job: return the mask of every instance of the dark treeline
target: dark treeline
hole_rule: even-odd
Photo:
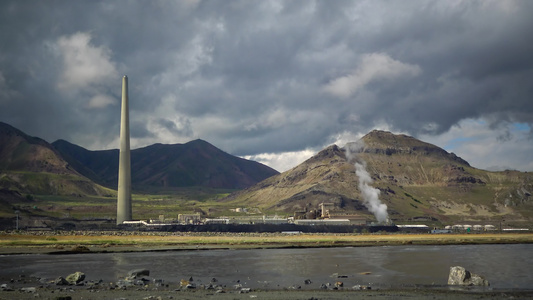
[[[208,224],[204,225],[167,225],[158,227],[130,226],[121,225],[120,230],[141,230],[179,232],[231,232],[260,233],[291,232],[314,233],[362,233],[366,232],[370,233],[383,231],[388,232],[394,232],[398,231],[398,227],[394,226],[371,226],[349,225],[306,225],[284,224]]]

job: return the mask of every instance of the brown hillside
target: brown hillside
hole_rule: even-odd
[[[405,135],[398,135],[382,131],[372,131],[357,142],[348,144],[343,148],[332,145],[293,169],[263,181],[252,187],[231,195],[224,200],[236,205],[256,206],[264,210],[282,211],[288,213],[300,210],[313,210],[321,202],[333,202],[341,212],[363,214],[370,220],[374,220],[374,216],[365,208],[358,186],[358,178],[355,173],[354,162],[366,163],[366,169],[374,181],[371,185],[380,190],[380,201],[387,205],[389,216],[396,222],[407,222],[418,219],[438,220],[442,222],[462,221],[497,222],[502,220],[531,221],[533,216],[533,178],[530,173],[512,171],[500,172],[490,172],[474,168],[461,158],[438,147]]]
[[[44,172],[60,174],[78,174],[69,168],[67,162],[63,160],[47,142],[41,139],[34,137],[30,137],[17,129],[6,124],[0,122],[0,170],[39,172]]]
[[[20,194],[65,195],[100,195],[107,194],[110,192],[95,184],[72,169],[69,165],[53,147],[44,140],[26,135],[21,131],[11,126],[4,123],[0,123],[0,188],[11,193]]]

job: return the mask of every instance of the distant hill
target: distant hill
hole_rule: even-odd
[[[250,186],[273,175],[280,174],[276,170],[256,162],[240,158],[229,154],[202,140],[195,140],[184,144],[156,144],[131,151],[132,184],[134,189],[140,190],[144,187],[184,187],[201,186],[213,188],[240,189]],[[58,140],[52,144],[57,150],[77,171],[96,182],[112,188],[116,187],[118,179],[118,166],[119,150],[91,151],[62,140]]]
[[[68,167],[68,163],[62,159],[54,149],[45,141],[39,138],[29,136],[17,129],[7,124],[0,122],[0,170],[55,173],[62,174],[76,174],[76,172]]]
[[[109,194],[108,190],[95,184],[72,168],[50,144],[39,138],[29,136],[17,129],[7,124],[0,122],[0,187],[2,191],[0,200],[12,202],[25,195],[37,194],[56,195],[100,195]]]
[[[438,220],[442,222],[456,221],[461,222],[489,221],[496,222],[503,220],[526,221],[533,221],[533,177],[531,173],[514,171],[491,172],[473,168],[463,159],[436,146],[405,135],[398,135],[383,131],[372,131],[357,142],[347,144],[344,148],[333,145],[325,149],[296,167],[283,173],[269,178],[249,188],[232,194],[221,201],[242,206],[254,206],[266,210],[287,212],[316,210],[319,203],[324,202],[334,204],[339,214],[355,213],[364,216],[369,220],[375,220],[374,215],[369,212],[365,203],[354,164],[359,163],[364,165],[373,182],[369,185],[379,190],[380,201],[387,206],[388,215],[393,220],[405,222],[416,220]]]
[[[116,190],[118,178],[118,150],[91,151],[63,140],[59,140],[51,144],[37,137],[32,137],[9,125],[0,122],[0,189],[4,189],[3,194],[11,199],[19,194],[64,195],[97,195],[108,194],[113,191],[104,188],[100,185]],[[131,151],[131,155],[133,188],[139,190],[152,187],[193,187],[193,186],[230,189],[240,189],[250,186],[279,172],[257,162],[236,157],[224,152],[203,140],[196,140],[183,144],[175,144],[171,145],[157,144]]]
[[[119,150],[91,151],[63,140],[56,141],[52,145],[37,137],[32,137],[9,125],[0,122],[0,228],[15,228],[15,211],[19,211],[21,227],[49,228],[55,226],[62,228],[72,228],[74,222],[89,222],[87,226],[96,226],[101,223],[105,226],[114,218],[115,211]],[[184,144],[167,145],[157,144],[131,151],[133,190],[148,195],[139,199],[134,210],[134,217],[142,216],[147,218],[163,215],[176,215],[184,211],[202,211],[195,203],[227,193],[217,189],[238,189],[250,186],[268,177],[279,173],[265,165],[233,156],[224,152],[201,139]],[[153,207],[151,193],[159,194],[169,192],[172,197],[159,198]]]
[[[50,145],[68,162],[71,167],[81,174],[95,182],[103,185],[110,186],[109,181],[116,183],[118,180],[118,164],[119,150],[113,150],[91,151],[77,145],[68,142],[64,140],[57,140]]]

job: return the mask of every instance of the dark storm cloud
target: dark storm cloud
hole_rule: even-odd
[[[193,134],[191,127],[190,121],[185,118],[181,117],[176,121],[162,118],[156,121],[157,124],[162,127],[162,129],[166,130],[174,134],[189,137],[191,137]]]
[[[509,126],[518,122],[530,129],[533,122],[533,92],[530,81],[533,75],[533,44],[528,39],[533,26],[533,3],[528,1],[202,1],[3,1],[0,6],[0,120],[50,141],[60,138],[94,149],[116,147],[119,127],[120,78],[124,73],[129,76],[133,147],[157,142],[177,143],[200,137],[233,154],[248,155],[317,149],[338,140],[339,136],[357,136],[377,127],[419,136],[439,137],[457,127],[481,123],[493,132],[494,140],[508,143],[514,140]],[[525,144],[531,151],[533,141]]]

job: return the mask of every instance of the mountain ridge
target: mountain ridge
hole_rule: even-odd
[[[136,149],[131,150],[132,185],[139,187],[146,186],[173,187],[204,186],[214,188],[220,188],[239,189],[249,186],[278,173],[273,169],[257,162],[248,160],[231,155],[221,150],[204,140],[197,139],[183,144],[163,144],[159,143]],[[89,150],[62,140],[52,143],[60,153],[64,154],[72,165],[84,167],[79,172],[109,187],[116,185],[118,178],[118,161],[119,151],[115,149],[94,151]]]
[[[394,134],[388,131],[374,130],[366,134],[361,140],[363,145],[359,145],[358,142],[347,143],[344,148],[350,148],[352,151],[359,152],[391,155],[394,154],[413,154],[428,155],[430,154],[442,157],[450,160],[470,167],[470,164],[466,161],[453,153],[449,153],[445,150],[435,145],[421,141],[413,137],[403,134]]]
[[[243,206],[254,205],[265,210],[282,211],[287,212],[316,210],[320,202],[333,203],[340,212],[360,214],[370,220],[375,219],[367,210],[360,189],[354,166],[356,162],[364,164],[373,181],[371,185],[379,191],[381,201],[388,206],[388,212],[392,219],[404,221],[419,217],[431,218],[443,221],[451,219],[484,220],[492,220],[506,218],[517,220],[533,220],[533,177],[530,173],[514,171],[491,172],[473,168],[465,160],[434,145],[420,141],[412,137],[378,130],[371,132],[356,142],[350,143],[341,148],[336,145],[329,146],[293,169],[271,177],[258,184],[230,195],[221,201]]]
[[[380,201],[387,206],[389,217],[396,222],[408,222],[421,219],[437,220],[441,222],[491,222],[495,224],[502,221],[531,222],[533,218],[533,174],[528,172],[510,171],[492,172],[474,168],[463,159],[436,146],[405,135],[399,135],[383,131],[372,131],[356,142],[348,143],[343,147],[331,145],[288,171],[280,173],[266,166],[231,155],[202,140],[196,140],[183,144],[156,144],[132,150],[132,180],[137,188],[186,186],[233,189],[241,189],[224,198],[216,197],[218,211],[223,207],[256,207],[265,213],[291,214],[304,211],[306,215],[317,217],[317,206],[324,202],[332,204],[340,215],[353,214],[359,215],[370,221],[375,220],[361,194],[360,177],[356,172],[355,163],[363,165],[371,180],[370,185],[378,191]],[[31,195],[62,195],[79,198],[82,203],[85,195],[105,196],[102,203],[111,201],[115,191],[106,187],[114,188],[118,173],[118,149],[92,151],[63,140],[49,144],[44,140],[29,136],[9,125],[0,122],[0,205],[5,206],[15,202],[26,203],[31,202]],[[92,206],[84,206],[90,212]]]
[[[0,122],[0,187],[6,190],[5,196],[9,190],[22,194],[79,195],[109,195],[116,189],[118,178],[118,163],[119,149],[93,151],[60,139],[51,144],[40,138],[30,136],[8,124]],[[184,144],[156,144],[132,150],[132,184],[138,189],[151,186],[172,188],[199,186],[224,189],[239,189],[251,185],[279,172],[267,166],[231,155],[205,141],[197,139]]]

